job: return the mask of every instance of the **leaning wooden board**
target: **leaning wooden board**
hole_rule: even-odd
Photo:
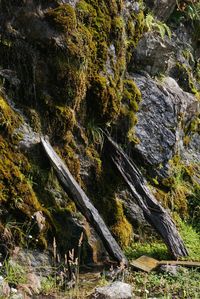
[[[48,140],[42,137],[41,138],[41,142],[44,149],[52,165],[55,170],[60,183],[65,191],[69,194],[75,203],[78,209],[85,217],[88,221],[94,228],[101,239],[106,249],[112,258],[121,263],[123,262],[127,266],[128,262],[120,247],[110,232],[104,221],[94,206],[80,186],[73,177],[69,170],[50,144]]]
[[[106,141],[105,145],[106,149],[106,153],[108,154],[120,176],[122,177],[133,196],[134,200],[142,210],[145,218],[149,223],[160,235],[167,246],[172,255],[175,260],[181,257],[187,256],[188,252],[182,239],[171,216],[161,205],[157,200],[149,188],[147,182],[138,168],[135,164],[118,145],[112,140],[110,136],[106,136]]]
[[[146,256],[142,256],[137,259],[130,262],[130,267],[134,269],[140,270],[148,273],[153,270],[162,265],[170,265],[188,267],[200,267],[200,262],[188,261],[182,261],[164,260],[160,261],[150,257]]]

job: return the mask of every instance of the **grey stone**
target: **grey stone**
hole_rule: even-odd
[[[131,299],[132,297],[132,289],[131,285],[118,281],[115,282],[105,287],[100,287],[96,289],[95,293],[91,295],[91,299],[95,298],[96,299]]]
[[[125,8],[130,12],[139,13],[140,9],[140,6],[138,1],[132,0],[126,0],[124,1],[125,3]]]
[[[175,153],[180,153],[183,148],[184,125],[193,119],[198,112],[199,108],[198,100],[192,94],[184,92],[178,85],[175,80],[169,77],[165,78],[164,81],[160,82],[153,80],[150,76],[138,75],[132,75],[135,81],[142,94],[142,100],[139,111],[137,114],[138,122],[135,128],[137,137],[140,139],[140,143],[135,147],[140,156],[147,162],[155,168],[157,167],[157,171],[160,176],[167,176],[168,162]]]
[[[195,132],[191,137],[191,139],[188,145],[189,146],[182,146],[180,153],[183,159],[184,160],[189,163],[192,162],[194,162],[199,163],[200,157],[200,136],[198,132]],[[197,183],[200,184],[200,181],[198,180],[197,179]]]
[[[1,274],[0,277],[0,286],[3,284],[4,278]]]
[[[166,273],[171,275],[173,276],[177,276],[179,268],[178,266],[170,265],[162,265],[161,267],[160,265],[160,270],[162,273]]]
[[[20,80],[17,78],[16,74],[17,73],[9,69],[0,69],[0,77],[2,77],[9,81],[11,85],[16,86],[18,86],[20,84]]]
[[[140,40],[137,47],[135,51],[135,56],[134,60],[135,64],[133,64],[133,70],[136,66],[137,67],[148,72],[148,73],[152,75],[156,75],[162,73],[164,73],[168,68],[168,63],[172,54],[175,49],[175,45],[167,38],[166,37],[164,41],[157,32],[147,32]]]
[[[20,293],[16,293],[18,294],[13,294],[8,298],[13,299],[24,299],[24,295]]]
[[[11,263],[16,263],[27,269],[31,272],[35,273],[39,275],[47,276],[51,274],[52,272],[52,267],[49,253],[47,252],[41,252],[37,250],[24,249],[16,247],[10,260]]]
[[[148,225],[144,217],[142,209],[135,203],[134,202],[134,198],[130,192],[126,190],[124,190],[117,194],[120,199],[122,199],[123,203],[124,211],[125,209],[125,214],[129,221],[133,226],[135,228],[139,227],[142,225],[143,227],[147,225],[148,227]]]
[[[60,0],[59,3],[62,4],[67,3],[74,7],[75,7],[77,2],[79,1],[77,0]]]
[[[125,21],[127,21],[132,13],[137,14],[141,11],[141,10],[140,6],[139,1],[131,0],[125,0],[124,3],[123,10],[122,14]]]

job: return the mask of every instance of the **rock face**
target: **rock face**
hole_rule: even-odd
[[[167,175],[168,161],[171,159],[175,152],[179,151],[183,146],[183,137],[184,135],[183,130],[184,126],[193,119],[198,112],[199,106],[197,99],[191,94],[184,92],[178,85],[175,80],[169,77],[165,78],[163,82],[157,82],[155,81],[147,75],[133,75],[133,77],[138,86],[141,91],[143,99],[138,114],[138,123],[136,126],[136,134],[140,140],[140,142],[136,147],[137,150],[143,158],[151,165],[157,168],[158,173],[162,176]]]
[[[108,226],[114,230],[116,235],[120,238],[124,231],[124,226],[128,224],[123,209],[117,205],[115,194],[117,183],[113,187],[103,176],[103,167],[106,173],[109,167],[108,163],[102,166],[101,150],[103,145],[102,129],[108,127],[117,120],[120,114],[129,121],[125,110],[121,112],[121,103],[125,87],[127,92],[132,83],[125,82],[126,56],[130,56],[144,29],[144,14],[141,7],[137,1],[126,1],[123,6],[121,1],[115,0],[110,2],[102,0],[100,6],[97,1],[56,0],[46,1],[36,1],[32,0],[7,2],[3,0],[0,5],[0,32],[1,36],[0,49],[0,80],[5,83],[3,97],[0,96],[0,124],[0,149],[5,149],[3,157],[0,161],[0,190],[0,201],[5,203],[4,214],[0,228],[4,229],[7,214],[18,223],[18,218],[23,219],[26,223],[23,228],[27,227],[30,217],[44,208],[44,215],[47,225],[41,232],[36,229],[33,233],[33,242],[37,238],[43,249],[50,244],[55,236],[63,254],[78,246],[78,241],[83,230],[85,252],[84,259],[91,262],[90,257],[99,256],[99,247],[93,235],[90,239],[90,229],[85,230],[83,226],[84,221],[68,195],[63,193],[50,173],[49,163],[44,158],[40,147],[37,143],[40,135],[48,135],[54,147],[65,162],[76,180],[87,192],[105,218]],[[11,109],[8,95],[12,96],[12,102],[17,109]],[[14,133],[20,139],[16,143],[12,140]],[[130,228],[129,236],[125,236],[129,242],[132,231]],[[5,179],[5,173],[9,173],[8,183]],[[3,168],[8,164],[9,172]],[[104,185],[110,192],[104,192]],[[134,126],[132,121],[129,126]],[[27,163],[23,165],[22,161]]]
[[[84,232],[83,249],[83,260],[88,262],[97,261],[105,253],[94,234],[71,200],[70,194],[66,194],[61,190],[39,145],[40,135],[48,135],[56,151],[65,162],[76,180],[88,195],[118,241],[122,246],[128,245],[132,237],[132,227],[128,220],[129,202],[126,197],[120,195],[120,191],[125,191],[119,179],[111,168],[102,150],[104,141],[103,130],[109,131],[114,140],[118,141],[126,151],[132,153],[135,149],[142,159],[161,177],[166,177],[168,168],[168,161],[177,152],[187,161],[198,160],[200,139],[197,131],[190,133],[190,127],[197,111],[195,97],[189,93],[197,93],[198,85],[192,81],[197,73],[195,69],[199,55],[193,44],[191,28],[186,32],[187,22],[176,29],[172,28],[172,40],[165,37],[161,38],[157,32],[146,32],[144,8],[139,1],[131,0],[122,1],[92,0],[36,0],[12,1],[0,0],[0,131],[0,198],[2,214],[0,222],[0,245],[6,241],[2,239],[8,218],[17,223],[23,222],[18,235],[12,226],[10,234],[19,242],[26,244],[29,224],[33,224],[31,245],[35,246],[35,239],[43,249],[51,247],[54,236],[62,255],[77,247],[80,236]],[[159,20],[167,20],[177,1],[148,0],[146,2]],[[129,214],[134,221],[133,228],[138,226],[137,222],[144,223],[141,213],[132,204]],[[47,225],[41,231],[32,217],[41,211]],[[161,73],[170,76],[162,83],[157,81],[152,77]],[[190,142],[186,149],[183,144],[185,126]],[[121,199],[127,200],[126,204],[122,205]],[[141,141],[135,147],[138,137]],[[142,71],[147,73],[135,74]]]
[[[132,297],[132,287],[128,284],[121,282],[117,281],[107,286],[97,288],[95,293],[89,298],[93,299],[131,299]]]
[[[158,33],[147,32],[141,39],[139,42],[137,47],[135,51],[135,55],[134,59],[135,63],[131,68],[135,68],[135,67],[141,70],[141,69],[146,71],[150,74],[153,75],[162,74],[167,70],[170,57],[175,49],[175,45],[168,39],[167,38],[164,42],[161,38]]]
[[[186,161],[199,163],[200,151],[200,137],[199,133],[194,133],[192,137],[191,138],[190,142],[188,146],[182,149],[181,156],[182,154],[183,159],[187,160]],[[200,184],[200,180],[198,183]]]

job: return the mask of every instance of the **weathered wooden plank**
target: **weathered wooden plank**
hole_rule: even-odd
[[[196,267],[200,267],[200,262],[186,261],[180,261],[164,260],[160,261],[150,257],[144,255],[132,261],[131,260],[129,264],[131,268],[143,271],[148,273],[153,270],[162,265],[167,265],[178,266],[189,267],[193,268]]]
[[[106,136],[106,152],[110,157],[117,169],[129,188],[134,198],[139,206],[142,210],[145,218],[155,229],[160,235],[175,259],[179,257],[185,256],[189,255],[172,219],[169,214],[157,201],[147,186],[147,182],[146,181],[137,167],[128,157],[123,151],[110,137]]]
[[[200,262],[190,261],[173,261],[161,260],[163,261],[159,261],[159,265],[172,265],[176,266],[191,267],[191,268],[194,267],[200,267]]]
[[[53,148],[47,140],[41,137],[41,142],[44,149],[52,165],[56,172],[58,178],[64,190],[71,196],[77,207],[80,212],[84,215],[87,220],[94,228],[98,234],[111,257],[119,262],[123,262],[124,264],[128,263],[126,258],[116,241],[111,234],[105,223],[102,218],[85,193],[73,177],[67,167],[54,150]]]
[[[146,256],[143,255],[135,260],[131,261],[130,264],[131,268],[138,269],[136,270],[141,270],[148,273],[154,269],[159,265],[159,261],[153,258]]]

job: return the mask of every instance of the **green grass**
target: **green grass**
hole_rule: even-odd
[[[133,286],[134,295],[140,298],[153,298],[174,299],[185,298],[198,299],[200,291],[200,273],[199,268],[190,269],[182,267],[178,267],[177,273],[175,276],[168,273],[162,273],[157,270],[148,274],[143,272],[129,272],[125,280]],[[137,258],[143,255],[146,255],[161,260],[166,260],[170,259],[170,255],[164,243],[152,236],[150,236],[142,241],[134,243],[126,249],[126,255],[129,260]],[[190,255],[184,259],[188,260],[200,261],[200,236],[191,225],[190,225],[176,217],[177,227],[184,241]]]
[[[189,260],[200,261],[200,236],[191,225],[189,225],[186,223],[182,221],[179,222],[180,228],[180,233],[182,237],[189,252],[189,256],[186,258]]]
[[[152,236],[151,239],[147,239],[141,242],[142,241],[134,243],[130,246],[131,247],[126,248],[126,252],[125,252],[128,259],[134,259],[139,257],[143,255],[146,255],[155,258],[159,260],[163,260],[169,259],[171,258],[166,246],[162,241],[158,240],[152,240]],[[189,260],[200,261],[200,236],[191,225],[189,225],[185,222],[179,219],[178,219],[177,223],[178,225],[178,229],[187,249],[188,249],[189,255],[189,256],[185,258],[183,259]]]
[[[143,255],[151,256],[152,257],[161,260],[170,258],[170,254],[169,254],[165,245],[165,244],[162,243],[158,241],[150,242],[146,241],[148,242],[141,242],[133,243],[130,247],[126,248],[126,250],[125,252],[128,259],[134,259],[139,257]]]
[[[133,286],[134,294],[140,298],[161,298],[165,299],[186,298],[198,299],[200,290],[200,272],[197,270],[191,270],[184,268],[179,268],[176,277],[166,273],[162,273],[152,272],[149,274],[141,272],[136,272],[130,273],[126,280],[129,283]]]

